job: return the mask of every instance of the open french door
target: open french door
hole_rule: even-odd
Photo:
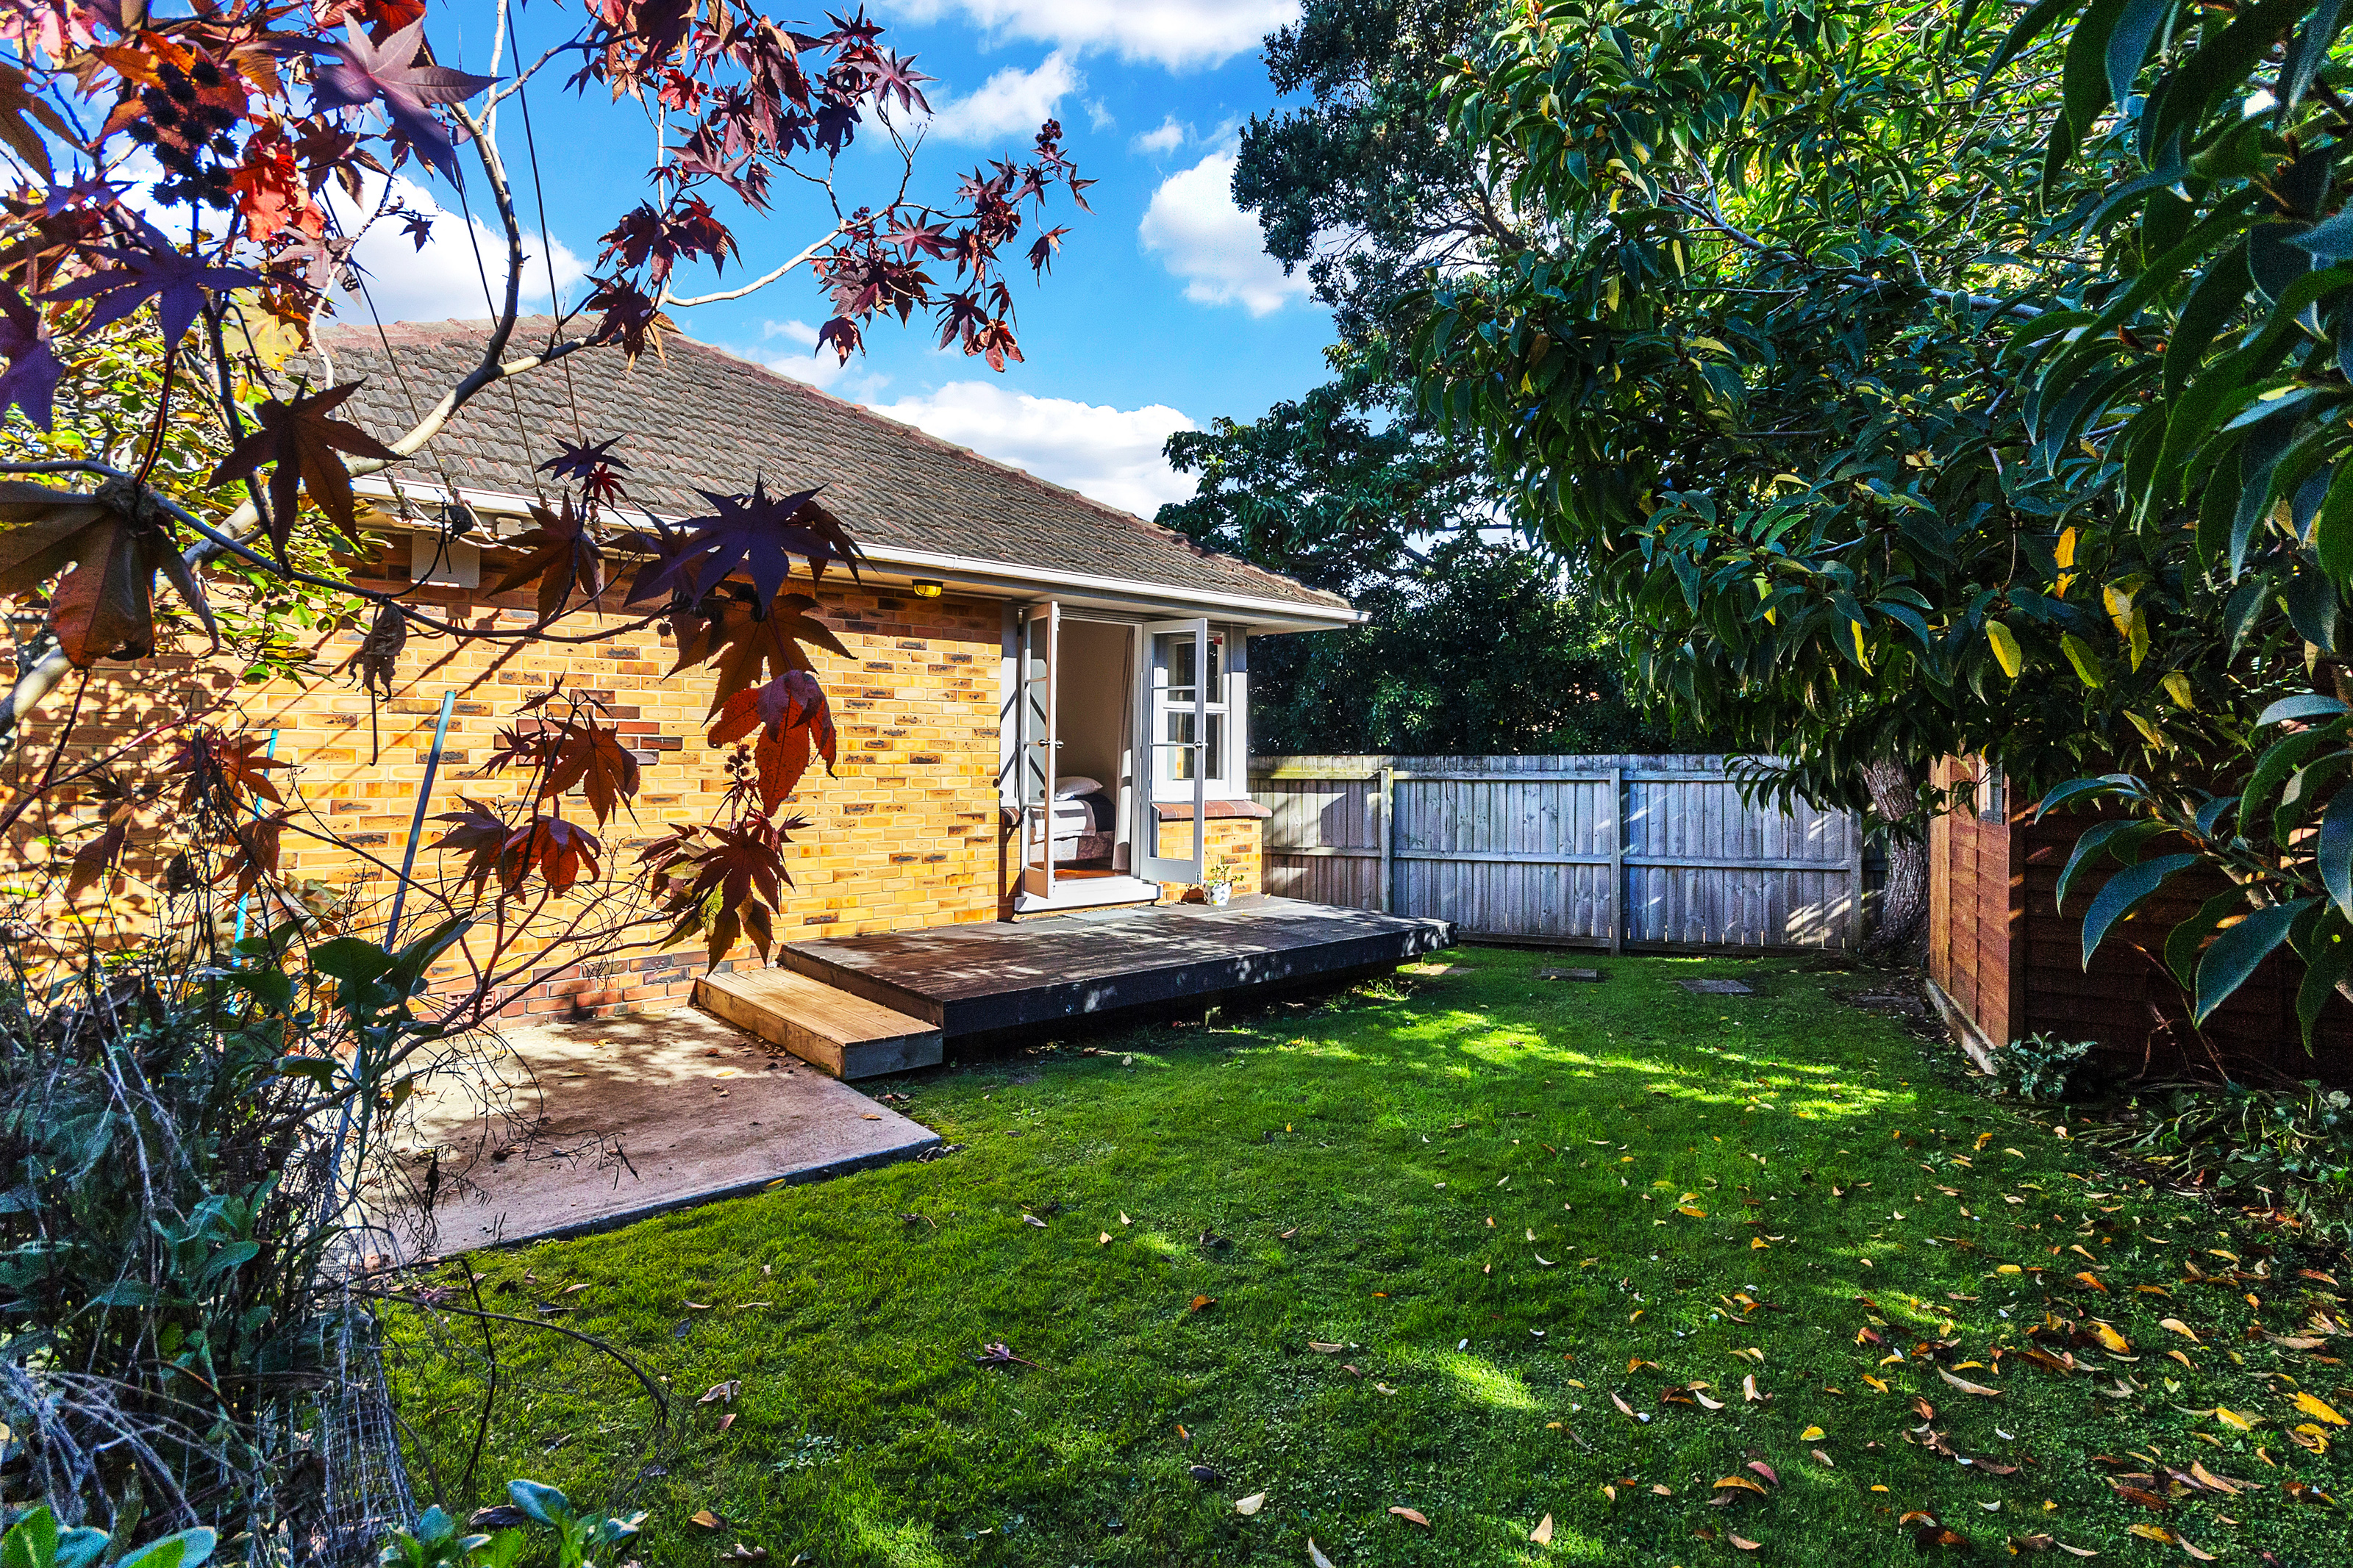
[[[1054,601],[1025,608],[1021,624],[1015,764],[1020,817],[1021,890],[1040,898],[1050,898],[1054,888],[1053,821],[1060,740],[1059,726],[1060,605]]]
[[[1208,714],[1212,667],[1208,620],[1202,619],[1147,623],[1143,628],[1145,658],[1142,660],[1146,700],[1139,704],[1147,727],[1145,752],[1148,784],[1137,793],[1142,803],[1134,858],[1144,878],[1163,882],[1197,884],[1204,880],[1207,782],[1213,767]],[[1169,857],[1160,854],[1162,843],[1156,801],[1178,799],[1188,783],[1192,798],[1189,857]]]

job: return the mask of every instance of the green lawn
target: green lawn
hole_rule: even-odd
[[[2283,1482],[2347,1490],[2353,1430],[2295,1409],[2298,1393],[2353,1417],[2353,1369],[2327,1359],[2353,1341],[2272,1342],[2341,1314],[2337,1266],[2235,1215],[2150,1190],[1971,1085],[1949,1048],[1846,1002],[1871,979],[1783,961],[1620,959],[1601,985],[1535,980],[1543,955],[1462,949],[1450,969],[1194,1027],[1156,1027],[911,1077],[909,1110],[962,1148],[947,1157],[705,1208],[598,1237],[476,1256],[486,1306],[609,1338],[670,1389],[667,1430],[625,1371],[541,1328],[499,1326],[500,1408],[469,1505],[519,1474],[649,1510],[646,1563],[708,1563],[744,1541],[785,1564],[1307,1563],[1309,1538],[1335,1563],[1891,1563],[1915,1560],[1922,1510],[1984,1552],[2043,1533],[2116,1563],[2183,1563],[2183,1547],[2129,1532],[2153,1527],[2234,1563],[2345,1563],[2346,1510],[2290,1499]],[[464,1469],[480,1396],[480,1328],[412,1312],[402,1325],[396,1394],[417,1436],[419,1496]],[[2253,1489],[2236,1496],[2168,1482],[2193,1464]],[[2042,1371],[2018,1355],[2033,1329],[2080,1372]],[[1754,996],[1691,995],[1677,979],[1743,977]],[[1038,1366],[975,1365],[994,1341]],[[740,1379],[733,1402],[697,1397]]]

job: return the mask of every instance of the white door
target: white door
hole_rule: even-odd
[[[1017,753],[1015,765],[1020,816],[1018,839],[1022,847],[1021,890],[1040,898],[1050,898],[1054,886],[1053,843],[1054,811],[1060,742],[1058,716],[1059,653],[1060,617],[1059,603],[1050,601],[1023,611],[1017,700]]]
[[[1211,685],[1222,673],[1213,658],[1207,619],[1148,623],[1144,627],[1145,658],[1141,661],[1145,700],[1138,704],[1147,727],[1144,754],[1147,768],[1135,857],[1145,878],[1164,882],[1200,883],[1205,867],[1207,782],[1216,764],[1215,746],[1223,739],[1211,731]],[[1192,803],[1190,856],[1164,857],[1155,802],[1181,800],[1188,788]]]

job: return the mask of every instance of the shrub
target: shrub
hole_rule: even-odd
[[[2160,1085],[2132,1101],[2127,1117],[2113,1127],[2086,1130],[2085,1138],[2190,1173],[2211,1171],[2214,1190],[2246,1203],[2263,1194],[2264,1206],[2287,1209],[2313,1232],[2338,1245],[2353,1245],[2353,1094],[2315,1081],[2281,1089],[2262,1089],[2240,1083],[2177,1082]]]
[[[2028,1100],[2063,1100],[2072,1082],[2096,1042],[2064,1040],[2039,1032],[2011,1042],[2002,1058],[2004,1085]]]
[[[509,1484],[510,1504],[477,1514],[473,1522],[530,1521],[554,1531],[556,1568],[606,1568],[638,1533],[643,1514],[624,1518],[575,1512],[562,1490],[520,1479]],[[380,1568],[511,1568],[528,1544],[523,1531],[511,1526],[490,1532],[462,1529],[441,1507],[428,1508],[413,1528],[395,1529],[378,1555]]]

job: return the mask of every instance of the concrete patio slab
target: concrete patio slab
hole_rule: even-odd
[[[419,1115],[419,1143],[441,1150],[441,1194],[436,1212],[438,1252],[446,1256],[491,1245],[584,1234],[707,1202],[838,1175],[920,1154],[940,1143],[938,1134],[715,1017],[685,1008],[667,1014],[517,1029],[504,1035],[507,1053],[475,1071],[470,1084],[442,1080]]]

